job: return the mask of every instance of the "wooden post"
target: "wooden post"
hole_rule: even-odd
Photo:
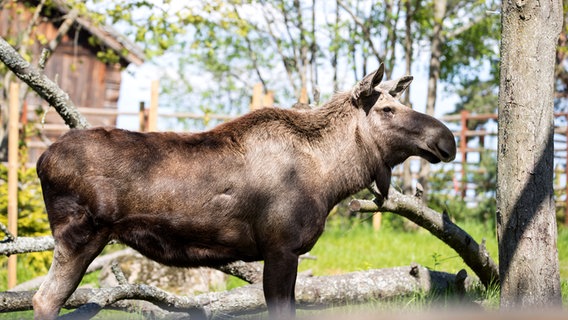
[[[466,165],[467,167],[467,138],[466,134],[467,130],[467,123],[469,115],[469,111],[465,110],[462,110],[460,116],[461,114],[461,120],[460,143],[460,151],[462,159],[461,158],[462,166],[461,164],[462,188],[462,198],[465,198],[467,190]]]
[[[144,132],[147,131],[147,116],[145,108],[145,104],[142,100],[139,104],[139,130],[140,132]]]
[[[380,212],[375,212],[373,215],[372,219],[373,229],[375,231],[379,231],[381,227],[382,219],[382,213]]]
[[[273,107],[274,105],[274,92],[269,90],[264,95],[263,102],[263,106],[266,107]]]
[[[154,80],[151,84],[151,97],[149,110],[148,117],[148,132],[157,131],[158,109],[159,87],[159,82],[158,80]]]
[[[308,104],[309,102],[307,91],[308,90],[304,87],[301,88],[300,96],[298,101],[299,103],[303,103]]]
[[[8,230],[15,238],[17,235],[18,205],[18,171],[19,163],[18,159],[19,129],[19,84],[13,82],[10,86],[9,103],[8,148]],[[8,290],[17,285],[17,255],[10,255],[8,258]]]
[[[274,105],[274,95],[273,91],[267,91],[264,94],[264,88],[262,83],[258,83],[253,86],[253,93],[251,102],[250,107],[250,112],[264,107],[270,107]]]
[[[261,83],[258,83],[253,86],[253,92],[252,99],[250,107],[250,111],[253,111],[262,108],[263,101],[263,87]]]

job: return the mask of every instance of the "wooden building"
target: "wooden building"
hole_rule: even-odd
[[[66,92],[74,103],[86,116],[92,126],[114,126],[116,122],[116,112],[121,80],[121,70],[131,63],[138,65],[144,62],[144,55],[141,49],[109,26],[95,23],[88,15],[80,15],[77,10],[67,7],[63,0],[53,0],[40,5],[40,1],[3,1],[0,10],[0,35],[22,52],[30,56],[33,64],[37,65],[43,48],[50,48],[52,52],[45,65],[44,73]],[[67,129],[59,115],[52,109],[46,113],[49,105],[33,92],[28,92],[23,103],[21,119],[37,129],[28,136],[30,162],[34,162],[48,144],[60,135]],[[99,52],[109,52],[114,59],[102,59],[98,56]],[[7,92],[7,88],[0,87]]]

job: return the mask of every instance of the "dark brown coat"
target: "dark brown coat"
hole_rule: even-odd
[[[412,155],[419,155],[432,162],[449,161],[454,158],[456,149],[453,135],[441,122],[402,105],[396,100],[411,82],[411,77],[381,83],[382,68],[361,81],[351,92],[337,94],[323,107],[312,110],[286,110],[271,108],[256,111],[203,133],[193,134],[159,133],[141,133],[115,129],[72,130],[55,143],[41,156],[37,166],[52,230],[56,241],[55,258],[48,278],[33,299],[36,318],[54,318],[67,297],[74,291],[87,266],[110,240],[119,240],[160,263],[177,266],[215,266],[238,260],[264,260],[264,290],[270,314],[275,317],[291,316],[294,311],[294,293],[298,256],[311,249],[322,232],[328,213],[337,202],[376,181],[380,191],[387,196],[392,168]]]

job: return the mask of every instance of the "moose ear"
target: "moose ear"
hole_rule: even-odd
[[[408,75],[402,77],[398,79],[381,82],[376,88],[381,89],[387,91],[392,96],[396,99],[399,99],[407,88],[408,88],[411,83],[413,79],[413,76]]]
[[[362,98],[369,97],[375,92],[374,88],[380,84],[384,74],[384,64],[381,63],[380,67],[376,71],[365,76],[358,84],[353,87],[352,92],[352,98],[356,101]]]

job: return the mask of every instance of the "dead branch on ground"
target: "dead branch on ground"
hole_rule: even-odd
[[[393,298],[420,292],[442,292],[448,290],[461,293],[466,289],[461,287],[472,285],[473,280],[465,277],[464,271],[460,271],[460,276],[442,272],[432,271],[417,265],[410,266],[363,271],[331,276],[309,277],[299,277],[296,286],[297,302],[300,308],[309,308],[363,303],[376,300]],[[258,283],[222,292],[211,292],[191,297],[174,295],[154,287],[140,284],[125,284],[110,288],[91,289],[79,288],[70,298],[64,306],[69,309],[76,309],[69,317],[91,317],[103,309],[136,309],[140,304],[132,299],[148,301],[161,309],[171,312],[193,313],[197,312],[210,318],[214,318],[220,315],[235,315],[260,312],[265,311],[265,305],[262,284]],[[32,308],[31,301],[34,291],[14,292],[9,291],[0,294],[0,311],[5,312],[28,310]]]

